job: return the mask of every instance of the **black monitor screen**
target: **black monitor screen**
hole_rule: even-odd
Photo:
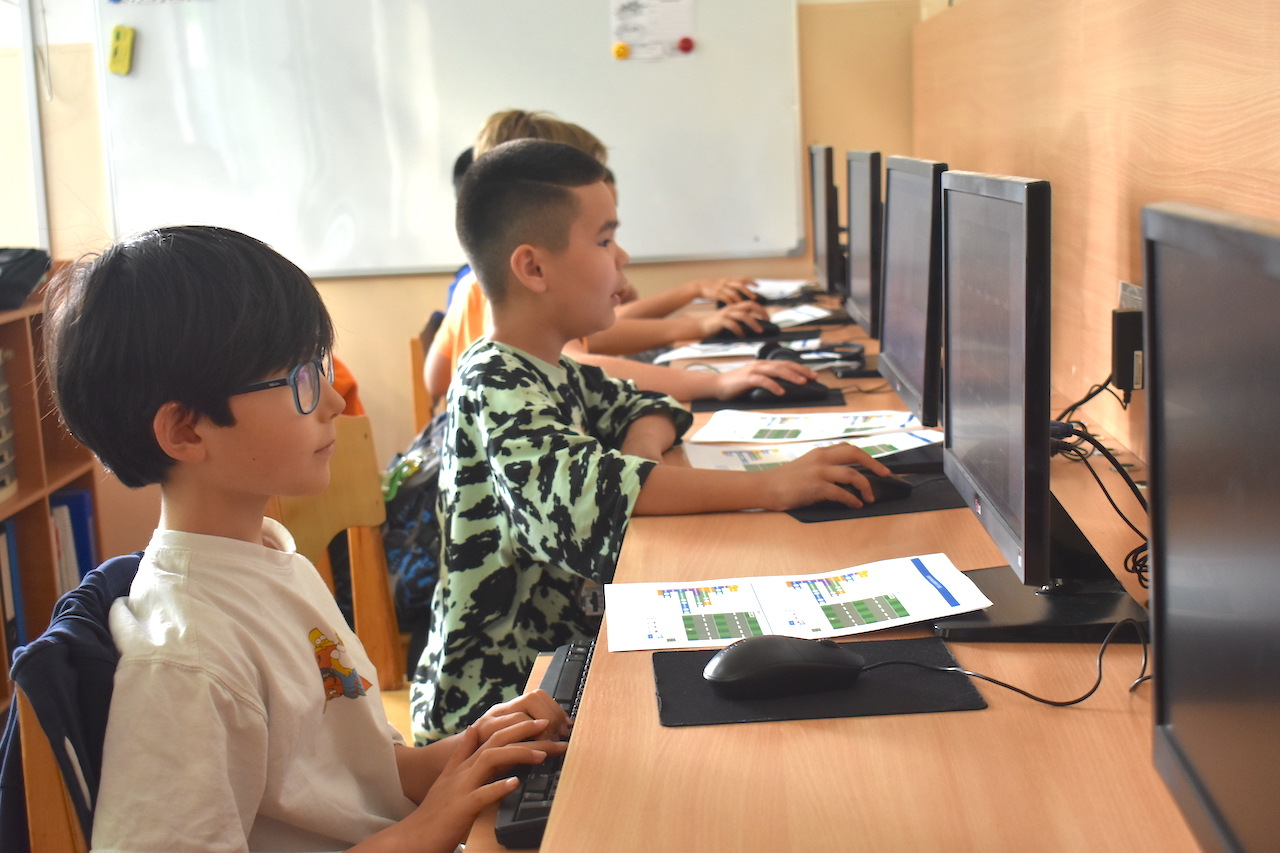
[[[881,304],[882,232],[881,159],[879,152],[847,151],[846,229],[847,233],[847,283],[845,304],[846,312],[871,338],[879,337]]]
[[[822,289],[829,293],[839,293],[843,286],[845,265],[844,250],[840,242],[837,195],[834,180],[833,152],[830,146],[812,145],[810,149],[811,203],[812,210],[815,276]]]
[[[1161,204],[1143,210],[1147,338],[1152,611],[1155,646],[1155,762],[1205,850],[1272,850],[1280,837],[1276,792],[1280,790],[1280,447],[1273,428],[1280,420],[1280,223],[1228,215],[1184,205]]]
[[[947,164],[891,156],[886,165],[885,238],[879,370],[906,405],[926,427],[938,424],[941,389],[942,282],[940,181]]]
[[[1049,188],[1048,183],[949,171],[942,175],[946,290],[946,339],[944,469],[1025,584],[1048,583],[1049,335]]]

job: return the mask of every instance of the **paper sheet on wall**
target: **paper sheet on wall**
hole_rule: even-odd
[[[686,441],[712,443],[801,442],[919,430],[922,426],[914,416],[905,411],[829,412],[806,414],[775,414],[728,409],[723,409],[714,413],[708,423]]]
[[[866,450],[872,457],[877,458],[904,450],[921,447],[940,441],[944,434],[934,430],[918,430],[851,438],[767,445],[753,445],[745,444],[734,446],[688,443],[684,445],[684,452],[691,467],[722,470],[755,471],[765,470],[794,460],[815,448],[846,442]]]
[[[852,635],[977,610],[992,604],[942,553],[886,560],[820,574],[725,579],[684,583],[609,584],[605,587],[608,651],[721,647],[749,635],[776,634],[817,639]]]

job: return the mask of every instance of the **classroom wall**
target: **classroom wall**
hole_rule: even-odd
[[[798,6],[803,143],[831,144],[840,152],[851,148],[875,148],[890,153],[908,152],[911,138],[911,28],[919,15],[919,0],[802,3]],[[87,0],[45,0],[51,17],[53,95],[42,106],[54,257],[65,260],[102,247],[109,240],[107,186],[102,153],[93,49],[84,34],[91,31],[92,8]],[[373,425],[379,457],[386,460],[413,437],[408,340],[420,330],[432,310],[444,307],[448,275],[408,275],[382,277],[320,280],[316,283],[334,318],[338,336],[336,351],[356,374]],[[104,550],[120,554],[144,546],[158,516],[158,489],[126,490],[105,473],[99,486]],[[651,293],[693,278],[718,276],[803,277],[812,273],[807,256],[755,260],[634,265],[627,274],[642,292]],[[82,40],[58,44],[60,31]],[[563,116],[589,124],[584,117]]]
[[[1267,0],[966,0],[916,25],[914,36],[914,154],[948,162],[951,168],[1014,174],[1053,182],[1053,382],[1056,390],[1074,401],[1110,372],[1110,312],[1117,305],[1119,281],[1142,282],[1139,209],[1155,201],[1179,201],[1272,218],[1280,217],[1280,65],[1280,4]],[[1107,394],[1084,407],[1086,415],[1140,457],[1145,456],[1145,412],[1140,391],[1127,413]]]

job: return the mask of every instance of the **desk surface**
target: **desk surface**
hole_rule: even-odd
[[[1087,702],[1066,709],[1046,706],[982,681],[975,682],[990,707],[983,711],[681,728],[659,726],[650,652],[596,653],[542,851],[841,851],[1076,851],[1122,850],[1195,851],[1197,846],[1151,763],[1151,686],[1128,690],[1141,667],[1141,648],[1124,643],[1107,649],[1103,686]],[[963,571],[1001,564],[1005,561],[966,508],[803,525],[781,512],[635,518],[629,527],[615,576],[618,582],[677,581],[832,570],[886,558],[942,551]],[[1086,691],[1096,678],[1096,645],[951,643],[959,664],[1050,698],[1071,698]],[[1117,518],[1082,465],[1054,460],[1054,491],[1114,569],[1138,539]],[[1143,515],[1116,474],[1100,471],[1120,505],[1135,521]],[[467,853],[501,849],[492,838],[491,817],[476,824]],[[849,409],[899,408],[893,395],[848,395]],[[924,636],[921,629],[901,628],[854,639]],[[1140,602],[1147,598],[1130,575],[1121,579]],[[856,380],[865,389],[877,380]]]

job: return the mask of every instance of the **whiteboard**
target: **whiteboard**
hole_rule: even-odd
[[[695,49],[687,56],[659,61],[613,59],[609,0],[191,0],[187,2],[113,3],[95,0],[99,23],[103,118],[114,232],[120,236],[163,225],[203,223],[230,227],[264,239],[315,277],[454,270],[464,259],[455,235],[452,165],[490,113],[507,108],[542,109],[584,126],[606,143],[619,188],[620,244],[638,261],[781,256],[803,247],[802,177],[795,0],[695,0]],[[117,23],[135,28],[133,66],[128,76],[106,73],[107,43]]]

